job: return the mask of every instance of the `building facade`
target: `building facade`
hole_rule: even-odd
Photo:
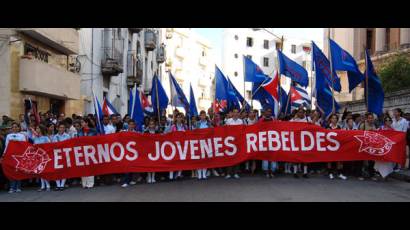
[[[79,41],[80,46],[78,59],[81,64],[81,92],[84,97],[84,113],[94,113],[94,109],[92,99],[93,92],[100,102],[106,97],[121,115],[125,115],[128,111],[129,89],[136,84],[139,90],[147,94],[151,91],[152,77],[156,74],[161,77],[162,69],[162,64],[165,60],[164,51],[164,47],[162,44],[162,29],[150,28],[81,28],[80,32]]]
[[[328,54],[328,36],[335,41],[344,49],[350,53],[356,60],[360,69],[364,73],[365,65],[364,59],[365,55],[365,48],[369,50],[376,70],[377,72],[378,65],[387,60],[390,56],[400,52],[410,53],[410,28],[326,28],[324,31],[324,51],[327,56]],[[348,91],[348,81],[346,72],[338,72],[341,81],[342,89],[340,93],[335,92],[335,97],[338,102],[346,102],[364,99],[364,84],[360,85],[350,93]]]
[[[309,85],[306,89],[309,94],[311,93],[312,80],[311,65],[311,41],[297,38],[284,37],[283,48],[281,45],[281,40],[264,30],[257,30],[249,28],[226,28],[223,34],[223,45],[222,70],[225,75],[229,77],[240,93],[245,95],[245,99],[249,102],[251,98],[252,83],[248,82],[244,82],[244,71],[243,56],[247,56],[260,66],[264,73],[273,77],[274,71],[278,69],[277,53],[276,50],[281,48],[284,54],[304,67],[308,71],[309,81]],[[287,91],[289,90],[291,79],[282,75],[281,78],[281,86]],[[260,103],[253,101],[255,109],[260,109]],[[314,42],[321,48],[322,44],[319,40]],[[281,36],[279,33],[277,36]]]
[[[76,66],[79,49],[79,33],[77,28],[3,28],[0,31],[0,114],[4,114],[15,118],[24,113],[24,99],[31,99],[37,106],[39,112],[45,112],[50,111],[55,114],[62,113],[71,115],[73,113],[81,113],[83,109],[82,97],[80,91],[81,77],[78,72]]]
[[[192,85],[198,110],[206,110],[211,107],[212,99],[213,101],[212,84],[214,77],[215,63],[213,51],[210,42],[195,32],[188,28],[169,28],[164,30],[166,39],[165,40],[166,60],[165,67],[163,70],[162,83],[168,95],[170,95],[170,85],[169,72],[173,75],[183,90],[189,101],[190,84]],[[171,106],[167,110],[172,111]]]

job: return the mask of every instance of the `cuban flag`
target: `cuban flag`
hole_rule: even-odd
[[[144,113],[148,115],[152,115],[154,111],[152,105],[146,96],[143,92],[140,92],[141,97],[141,101],[142,107],[144,111]]]
[[[115,114],[119,114],[109,101],[107,98],[104,98],[102,109],[102,113],[109,116]]]
[[[226,112],[227,112],[228,106],[228,89],[226,84],[225,83],[225,77],[220,69],[216,66],[215,67],[215,83],[216,87],[215,94],[215,99],[213,105],[213,109],[215,113]]]
[[[278,73],[276,70],[274,76],[271,80],[261,85],[264,89],[266,91],[271,95],[275,103],[274,108],[275,108],[274,111],[275,117],[277,118],[279,114],[279,100],[280,102],[279,93],[279,78]]]
[[[95,92],[92,92],[93,96],[94,112],[95,110],[96,120],[97,132],[101,134],[105,134],[104,129],[102,124],[103,114],[102,109],[98,100],[94,93]]]
[[[296,109],[300,107],[301,106],[310,107],[311,103],[311,101],[307,92],[303,88],[296,86],[292,86],[291,85],[289,95],[290,93],[291,110]]]

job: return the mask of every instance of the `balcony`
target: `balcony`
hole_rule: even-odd
[[[165,46],[163,45],[161,45],[157,51],[156,58],[157,62],[160,63],[166,62],[165,61]]]
[[[149,30],[145,32],[144,40],[145,44],[145,47],[147,51],[152,51],[156,48],[157,38],[155,32],[151,30]]]
[[[80,77],[79,75],[58,67],[33,59],[20,59],[20,63],[19,70],[20,74],[19,81],[19,90],[23,92],[63,99],[80,99]]]
[[[73,28],[17,28],[16,30],[30,37],[43,43],[66,55],[71,55],[78,54],[79,50],[79,34],[77,30]]]
[[[107,76],[116,76],[121,73],[123,72],[123,68],[120,63],[117,59],[108,58],[102,61],[101,69],[102,75]]]

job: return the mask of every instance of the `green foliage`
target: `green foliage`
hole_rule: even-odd
[[[408,54],[399,54],[390,58],[385,63],[381,65],[379,69],[378,74],[380,76],[384,92],[387,93],[396,91],[404,89],[410,89],[410,60]]]

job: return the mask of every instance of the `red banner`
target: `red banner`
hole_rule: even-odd
[[[404,164],[405,160],[405,133],[393,131],[361,131],[327,130],[311,124],[292,122],[269,122],[248,126],[228,126],[215,128],[165,134],[142,134],[126,132],[102,136],[77,138],[61,142],[35,145],[22,142],[11,142],[6,151],[2,164],[5,175],[12,179],[24,179],[38,177],[52,180],[66,178],[106,174],[134,172],[150,172],[186,170],[201,168],[211,168],[235,165],[247,160],[254,159],[287,162],[320,162],[366,160],[372,160],[392,162]]]

